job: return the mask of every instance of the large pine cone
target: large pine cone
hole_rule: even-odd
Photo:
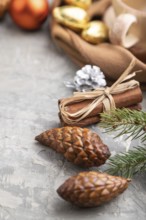
[[[82,172],[75,176],[71,177],[67,180],[64,183],[64,184],[59,187],[57,191],[58,193],[63,199],[81,207],[95,207],[101,205],[101,204],[109,201],[120,194],[121,193],[128,187],[128,183],[131,180],[120,177],[112,176],[105,173],[93,172]]]
[[[99,166],[105,163],[105,161],[109,158],[110,154],[108,147],[105,145],[103,143],[99,136],[95,133],[86,128],[74,127],[63,127],[61,128],[55,128],[47,131],[41,134],[35,138],[35,139],[44,145],[48,146],[58,152],[63,154],[65,158],[69,161],[74,163],[74,164],[82,166],[82,167],[86,167]]]

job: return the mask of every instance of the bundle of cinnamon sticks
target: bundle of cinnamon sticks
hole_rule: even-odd
[[[129,90],[129,91],[116,95],[113,96],[115,103],[117,108],[121,108],[126,107],[131,109],[140,110],[141,110],[141,106],[140,102],[142,101],[142,93],[140,87],[137,87],[137,88]],[[84,127],[93,124],[98,123],[100,120],[100,113],[104,112],[103,111],[103,105],[102,103],[96,107],[86,118],[81,120],[81,121],[75,123],[74,126],[76,125],[77,126]],[[73,114],[90,104],[94,100],[87,100],[77,103],[73,103],[67,106],[66,107],[66,111],[70,113],[71,114]],[[59,115],[61,123],[63,126],[68,125],[63,119],[60,111]],[[65,99],[63,99],[59,101],[59,106],[60,104],[60,103],[65,101]]]
[[[100,121],[100,113],[101,113],[106,110],[105,109],[104,102],[105,99],[110,99],[109,102],[111,101],[111,95],[112,97],[112,102],[114,102],[115,109],[116,108],[128,108],[136,110],[141,110],[141,103],[143,98],[142,96],[142,92],[141,90],[138,82],[134,80],[129,81],[128,84],[122,82],[126,80],[122,80],[120,84],[120,85],[117,84],[121,81],[115,83],[115,87],[109,87],[109,91],[110,91],[109,97],[108,98],[104,92],[101,96],[97,97],[96,98],[95,91],[90,93],[90,95],[86,94],[87,93],[82,93],[82,97],[81,99],[81,94],[73,96],[72,97],[59,100],[59,108],[60,110],[59,115],[61,123],[63,126],[68,125],[78,126],[82,127],[97,123]],[[134,60],[132,62],[126,70],[125,73],[125,77],[130,72],[134,65]],[[120,86],[118,91],[122,91],[122,87],[124,86],[123,92],[117,92],[117,94],[115,94],[118,88]],[[127,78],[130,78],[134,75],[132,73],[132,76]],[[133,86],[130,87],[129,85],[132,85],[133,82]],[[97,99],[97,106],[95,103]],[[100,100],[104,100],[101,103]],[[93,97],[91,96],[92,94],[93,92]],[[97,89],[97,93],[99,92]],[[127,90],[126,88],[127,85]],[[84,98],[85,95],[85,100]]]

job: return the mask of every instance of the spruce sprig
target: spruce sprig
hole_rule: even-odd
[[[122,176],[126,178],[132,178],[135,174],[140,173],[146,171],[146,147],[138,147],[131,150],[128,151],[130,152],[118,154],[110,158],[108,163],[108,167],[110,167],[105,171],[108,173],[112,175],[117,175]]]
[[[117,109],[115,110],[110,112],[110,114],[108,113],[101,113],[101,121],[100,126],[104,128],[105,128],[106,132],[117,131],[118,131],[118,134],[115,138],[125,134],[127,134],[127,138],[131,137],[134,139],[142,138],[141,139],[141,141],[144,142],[146,141],[146,112],[133,110],[125,109]]]
[[[142,143],[146,142],[146,112],[133,110],[125,109],[117,109],[115,110],[110,112],[110,114],[106,113],[102,113],[101,116],[101,121],[100,125],[104,128],[105,128],[106,132],[113,131],[119,131],[117,136],[115,137],[118,137],[122,135],[127,134],[127,138],[132,137],[132,139],[136,139],[140,138]],[[128,151],[127,153],[121,153],[114,156],[109,159],[108,163],[108,167],[106,171],[106,172],[111,174],[114,175],[119,175],[128,178],[132,178],[134,174],[140,173],[146,171],[146,144],[144,147],[140,146]]]

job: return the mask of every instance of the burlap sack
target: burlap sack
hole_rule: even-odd
[[[54,19],[52,19],[52,23],[51,28],[52,37],[57,46],[62,48],[79,67],[81,67],[87,64],[97,65],[101,68],[105,75],[107,80],[108,80],[109,84],[114,82],[121,74],[127,67],[133,58],[134,56],[136,59],[136,63],[135,70],[142,70],[142,72],[137,73],[136,79],[141,83],[141,87],[146,91],[146,51],[143,51],[141,45],[137,45],[132,48],[128,50],[119,46],[112,45],[111,43],[103,43],[99,45],[92,45],[84,41],[79,35],[65,27],[61,25],[56,23]],[[93,3],[91,7],[89,8],[88,13],[90,17],[100,16],[102,17],[107,8],[111,5],[111,0],[100,0]],[[55,0],[53,7],[59,6],[61,1],[59,0]]]

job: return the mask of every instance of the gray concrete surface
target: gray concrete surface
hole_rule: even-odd
[[[63,81],[72,79],[74,75],[76,68],[65,55],[65,54],[55,48],[50,38],[48,24],[39,32],[29,33],[19,30],[8,18],[0,24],[0,220],[78,220],[85,219],[83,220],[129,219],[146,220],[146,173],[134,179],[128,190],[116,199],[109,203],[98,208],[90,209],[79,209],[67,203],[58,197],[56,190],[59,185],[68,177],[82,170],[75,166],[64,160],[62,156],[45,147],[38,144],[33,140],[35,136],[45,130],[59,126],[57,100],[62,97],[68,96],[72,93],[64,86]],[[123,138],[113,140],[114,134],[101,134],[101,130],[96,126],[90,127],[99,133],[107,144],[110,146],[112,153],[116,152],[123,151],[128,147],[136,146],[139,142],[131,143],[131,140],[125,142]],[[143,106],[146,111],[146,94],[144,94],[144,99]]]

